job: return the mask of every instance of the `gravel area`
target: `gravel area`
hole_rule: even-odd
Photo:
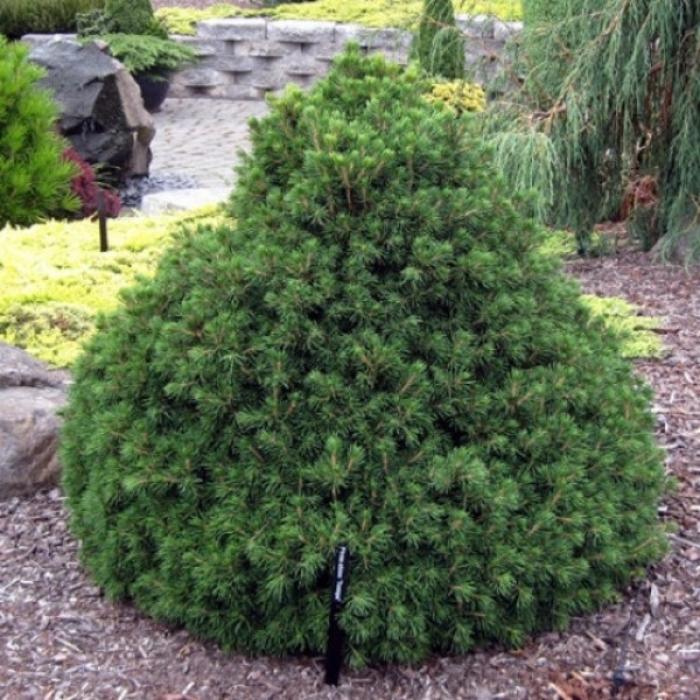
[[[119,195],[124,208],[139,208],[144,195],[166,191],[197,188],[199,184],[196,178],[188,175],[173,173],[158,173],[145,177],[129,178],[119,186]]]

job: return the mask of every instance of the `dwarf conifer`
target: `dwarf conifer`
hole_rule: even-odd
[[[58,106],[49,93],[37,85],[45,71],[28,60],[29,47],[19,42],[9,42],[0,35],[0,229],[7,224],[29,225],[53,214],[64,214],[78,209],[77,199],[71,194],[70,183],[77,170],[73,163],[64,160],[61,155],[67,144],[57,134]]]
[[[663,553],[665,541],[655,515],[664,475],[653,437],[648,391],[619,355],[617,342],[581,305],[578,291],[538,249],[539,229],[510,202],[486,148],[453,113],[430,105],[416,76],[378,57],[362,58],[356,45],[338,60],[330,75],[305,94],[291,87],[252,128],[252,153],[244,159],[229,211],[238,221],[184,230],[154,276],[125,295],[123,308],[106,318],[77,366],[62,437],[61,454],[72,529],[82,541],[82,558],[104,591],[229,648],[256,654],[323,653],[334,549],[348,543],[354,564],[343,619],[351,662],[417,662],[433,653],[461,653],[496,642],[512,645],[615,598],[617,590]]]
[[[116,33],[137,34],[151,34],[154,23],[154,12],[150,0],[105,0],[105,10],[115,24],[111,30]]]
[[[463,36],[456,26],[452,0],[425,0],[413,49],[423,69],[432,75],[439,76],[451,80],[460,80],[464,78],[465,72],[465,45]]]

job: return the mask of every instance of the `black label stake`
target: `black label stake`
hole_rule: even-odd
[[[344,604],[349,575],[349,547],[343,544],[336,549],[335,568],[332,584],[327,646],[325,684],[337,686],[342,662],[344,634],[339,624],[339,616]]]
[[[100,252],[108,252],[107,222],[106,211],[106,206],[103,191],[98,188],[97,195],[97,205],[99,226],[100,246]]]

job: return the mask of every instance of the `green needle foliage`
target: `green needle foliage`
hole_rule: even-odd
[[[79,209],[78,200],[71,194],[70,180],[78,172],[73,163],[61,158],[66,145],[58,135],[55,127],[59,109],[49,94],[37,86],[37,82],[44,74],[42,69],[28,61],[29,47],[18,42],[9,42],[0,35],[0,231],[6,224],[29,225],[54,214],[65,214]]]
[[[102,35],[100,39],[107,42],[110,54],[122,63],[133,74],[146,74],[150,71],[153,75],[166,74],[170,71],[176,70],[189,63],[196,62],[197,54],[190,46],[152,35],[128,34],[115,33]]]
[[[30,33],[64,33],[76,31],[76,14],[98,9],[104,6],[105,0],[0,0],[0,34],[4,35],[9,39],[19,39],[22,35]]]
[[[577,289],[537,247],[541,233],[509,200],[483,143],[470,136],[466,118],[428,104],[417,74],[351,48],[307,95],[291,87],[264,119],[252,122],[252,154],[245,158],[229,209],[238,221],[183,230],[153,277],[125,295],[123,308],[105,317],[78,364],[62,435],[61,456],[72,529],[82,541],[82,559],[109,597],[131,599],[149,615],[179,624],[230,649],[256,654],[324,653],[331,570],[335,545],[348,542],[354,559],[348,598],[342,617],[352,663],[418,662],[434,652],[456,654],[496,642],[510,645],[614,599],[617,590],[663,554],[666,542],[655,515],[664,480],[660,455],[654,444],[648,391],[620,356],[618,341],[585,311]]]
[[[423,69],[434,76],[438,76],[450,80],[460,80],[464,78],[465,72],[465,49],[464,38],[455,24],[455,18],[452,0],[424,0],[424,6],[415,40],[414,50]]]
[[[558,4],[560,21],[527,27],[526,38],[534,51],[532,73],[528,82],[535,100],[527,101],[510,122],[506,123],[495,140],[506,156],[501,163],[513,184],[534,184],[550,207],[549,219],[576,229],[582,253],[587,251],[593,224],[622,207],[632,230],[648,248],[661,238],[666,249],[672,249],[684,238],[691,258],[700,255],[700,233],[697,196],[700,191],[700,150],[697,146],[700,123],[700,4],[692,0],[570,0]],[[523,154],[521,167],[510,167],[508,155],[517,151]]]
[[[111,17],[114,25],[110,31],[128,34],[150,34],[155,23],[154,13],[150,0],[106,0],[105,7],[107,15]]]
[[[550,105],[561,89],[565,76],[573,61],[581,44],[588,36],[586,25],[591,14],[600,11],[609,0],[591,0],[586,7],[586,14],[581,13],[581,3],[568,0],[524,0],[523,9],[524,35],[523,39],[528,71],[527,76],[527,88],[531,95],[539,100],[546,106]]]
[[[157,37],[163,40],[168,39],[168,31],[166,25],[160,20],[155,17],[150,0],[104,0],[104,8],[79,15],[77,19],[78,34],[82,37],[100,37],[117,34]]]

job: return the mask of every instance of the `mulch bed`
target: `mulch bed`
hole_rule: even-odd
[[[591,616],[575,620],[568,632],[540,634],[519,651],[486,650],[460,658],[435,658],[417,668],[391,666],[343,672],[338,689],[324,687],[322,658],[253,659],[240,655],[227,656],[210,644],[199,642],[187,633],[150,620],[131,607],[106,601],[78,565],[78,545],[68,531],[62,496],[58,489],[0,503],[0,684],[2,700],[217,700],[338,698],[384,700],[430,700],[460,698],[479,700],[589,700],[614,697],[639,700],[690,700],[697,698],[700,675],[700,310],[700,272],[656,264],[643,253],[626,253],[609,258],[568,261],[567,268],[588,293],[621,296],[640,306],[640,313],[663,317],[660,332],[669,354],[661,360],[635,362],[637,369],[654,387],[658,442],[666,450],[668,471],[676,478],[679,488],[662,503],[660,517],[674,524],[669,555],[649,572],[649,578],[627,592],[619,603]],[[616,688],[614,678],[625,682]]]

